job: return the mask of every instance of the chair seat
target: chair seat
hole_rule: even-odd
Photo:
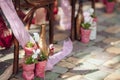
[[[31,5],[35,6],[39,6],[37,5],[41,6],[48,5],[54,3],[55,0],[24,0]]]

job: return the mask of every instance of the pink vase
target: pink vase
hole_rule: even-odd
[[[115,3],[116,2],[107,2],[106,5],[106,12],[108,13],[112,13],[114,9]]]
[[[35,74],[37,77],[44,78],[45,76],[45,69],[47,61],[45,60],[46,61],[41,61],[36,64]]]
[[[35,64],[23,64],[23,71],[22,75],[24,79],[25,80],[34,80],[34,72]]]
[[[84,43],[88,43],[89,41],[89,39],[91,31],[92,30],[86,29],[81,28],[81,41]]]
[[[35,46],[31,48],[25,47],[27,46],[24,47],[25,55],[26,56],[28,57],[32,55],[33,54],[33,50],[36,50],[37,49],[37,45],[33,45]]]

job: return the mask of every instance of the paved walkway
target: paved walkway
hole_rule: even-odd
[[[115,8],[115,12],[111,14],[105,14],[104,7],[102,8],[96,9],[96,13],[98,17],[97,37],[97,39],[93,41],[91,41],[87,44],[84,44],[79,41],[75,41],[73,42],[74,48],[71,54],[67,57],[54,66],[53,70],[49,71],[46,72],[46,79],[44,80],[120,80],[120,14],[120,10],[117,9],[119,8]],[[12,48],[8,50],[4,50],[0,51],[0,73],[2,73],[5,69],[8,66],[12,63],[13,59],[13,48]],[[63,41],[68,35],[65,34],[61,32],[57,34],[54,35],[57,36],[59,35],[59,39],[55,39],[58,43],[55,45],[57,46],[56,51],[59,51],[61,48]],[[21,74],[22,70],[20,70],[19,74],[15,77],[9,80],[23,80]],[[21,48],[20,53],[21,53],[20,55],[21,57],[23,52],[24,52]]]

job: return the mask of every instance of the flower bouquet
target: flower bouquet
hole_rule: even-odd
[[[23,71],[22,75],[25,80],[34,80],[34,76],[36,75],[34,75],[35,63],[37,63],[37,58],[36,54],[34,54],[26,58],[25,59],[25,63],[24,61],[22,68],[23,66]]]
[[[81,27],[81,41],[84,43],[88,43],[89,41],[89,39],[91,31],[91,27],[93,20],[92,16],[91,18],[91,13],[94,11],[90,10],[90,12],[88,9],[86,12],[85,10],[83,14],[84,18],[84,22],[82,22]]]
[[[35,75],[40,78],[44,78],[45,76],[45,69],[47,61],[47,57],[42,50],[38,57],[38,62],[36,64]]]
[[[115,4],[115,0],[107,0],[106,3],[106,12],[108,13],[112,13],[114,9]]]
[[[27,43],[24,48],[25,54],[27,56],[31,56],[33,54],[33,50],[36,50],[37,49],[37,45],[35,43],[31,42],[27,42]]]

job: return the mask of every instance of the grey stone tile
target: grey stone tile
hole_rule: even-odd
[[[60,74],[59,74],[52,72],[46,72],[45,80],[56,80]]]
[[[75,67],[75,64],[73,64],[69,62],[65,61],[62,61],[58,63],[57,66],[68,68],[72,68]]]
[[[89,80],[104,80],[104,78],[110,73],[101,71],[98,71],[85,75],[85,78]]]
[[[98,34],[99,35],[105,38],[109,37],[114,36],[114,34],[105,32],[106,31],[102,31],[98,32]],[[99,36],[98,38],[100,38]]]
[[[98,25],[104,26],[105,27],[109,27],[115,25],[115,23],[113,22],[108,22],[107,18],[106,20],[103,21],[98,23]]]
[[[115,72],[111,74],[104,78],[106,79],[103,80],[120,80],[120,73],[115,73]]]
[[[63,67],[57,66],[55,66],[52,71],[53,72],[57,73],[62,74],[68,71],[68,69]]]
[[[12,64],[5,62],[0,62],[0,76],[5,70],[6,69]]]
[[[98,69],[97,66],[91,63],[87,62],[84,62],[79,65],[73,68],[74,71],[82,71],[93,70],[97,70]],[[89,66],[89,67],[88,68],[88,66]]]
[[[82,52],[85,53],[90,53],[95,50],[99,48],[95,46],[91,46],[87,48]]]
[[[97,35],[97,38],[93,41],[95,42],[99,42],[105,39],[106,38],[102,35]]]
[[[106,52],[110,53],[118,55],[116,54],[120,54],[120,47],[112,46],[114,47],[108,47],[106,50]]]
[[[102,51],[104,52],[100,52],[98,51],[97,53],[97,51],[94,53],[95,52],[91,53],[91,58],[92,58],[105,61],[109,60],[117,55],[114,54],[112,54]]]
[[[107,27],[99,25],[97,25],[97,30],[98,32],[103,31],[107,28]]]
[[[80,59],[84,58],[84,57],[89,55],[91,53],[87,53],[80,52],[73,54],[73,56],[79,58]]]
[[[62,75],[61,74],[61,78],[63,78],[65,80],[80,80],[82,77],[82,75],[74,73],[68,72],[66,73]]]
[[[119,69],[115,70],[116,73],[120,73],[120,67]]]
[[[111,68],[115,68],[118,64],[119,66],[120,60],[120,56],[117,56],[113,58],[103,64],[105,66]]]
[[[99,66],[105,62],[107,60],[100,59],[90,58],[86,60],[88,61],[87,62],[91,63],[95,65]]]
[[[99,71],[104,71],[110,73],[112,73],[116,70],[115,69],[106,67],[107,66],[100,65],[102,66],[97,67],[101,70]]]
[[[59,78],[55,79],[58,80],[63,80],[65,79]]]
[[[120,32],[116,34],[115,35],[116,38],[120,38]]]
[[[102,42],[104,41],[99,41],[101,42],[96,42],[94,46],[96,46],[102,48],[108,48],[106,47],[111,46],[105,43]]]

